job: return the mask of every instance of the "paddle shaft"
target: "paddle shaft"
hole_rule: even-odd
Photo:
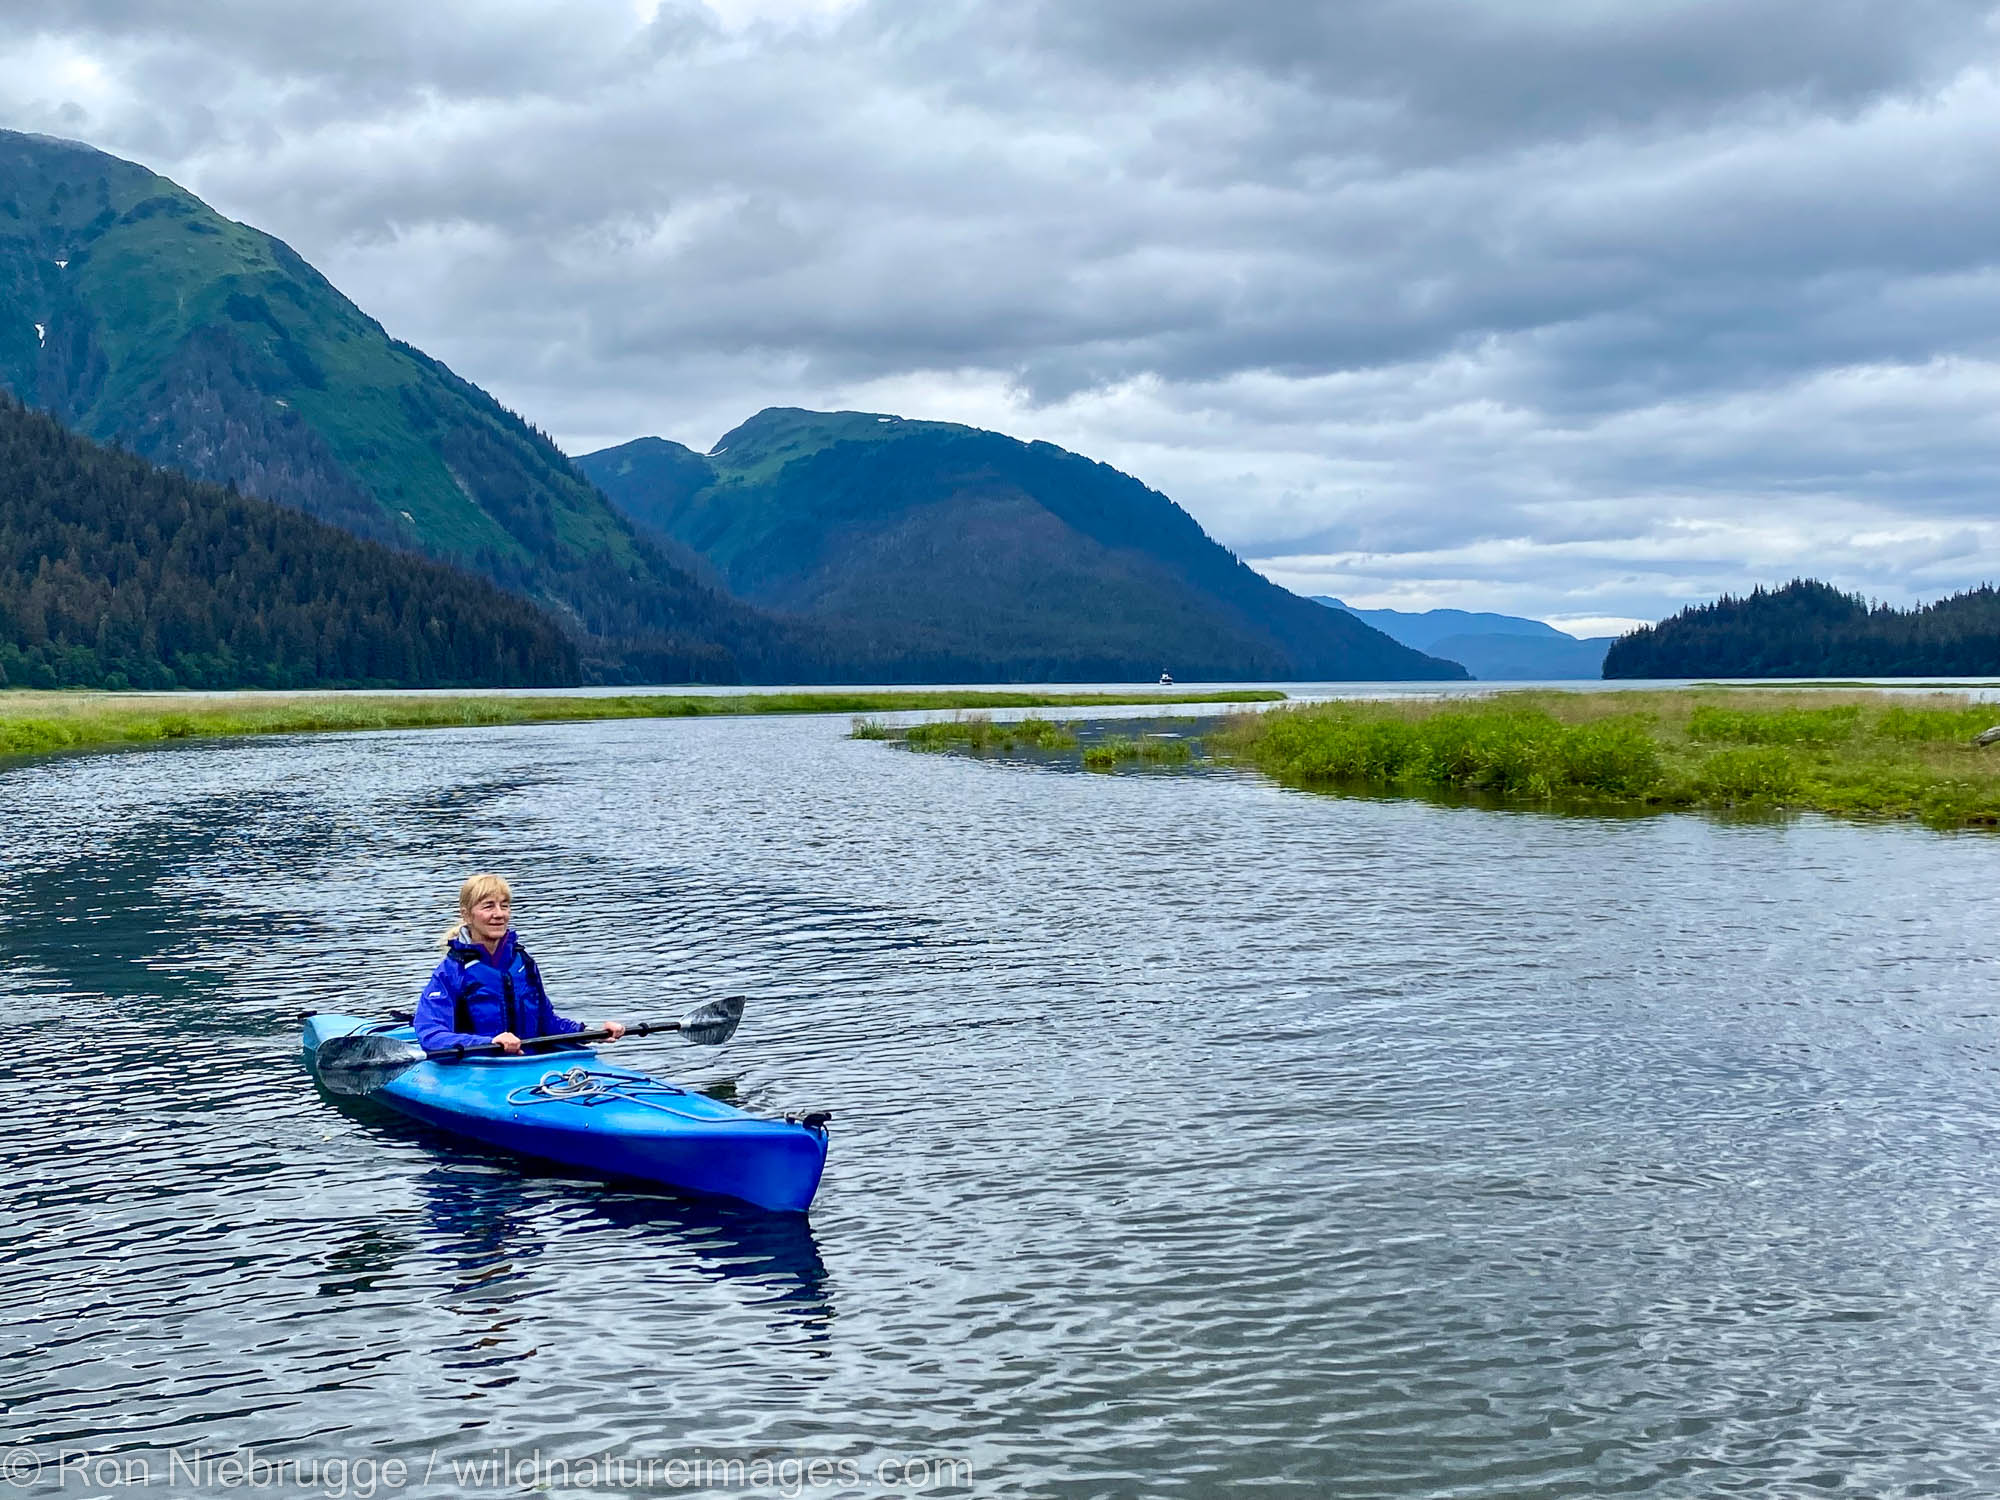
[[[588,1043],[613,1039],[613,1033],[607,1029],[589,1029],[578,1032],[554,1034],[521,1040],[521,1051],[575,1043]],[[506,1055],[506,1049],[497,1042],[475,1046],[460,1046],[428,1052],[425,1056],[432,1060],[455,1060],[468,1057]],[[656,1033],[679,1032],[684,1024],[680,1021],[634,1023],[625,1027],[621,1034],[625,1036],[644,1036]]]

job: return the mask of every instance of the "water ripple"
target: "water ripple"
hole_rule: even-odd
[[[798,719],[576,725],[204,745],[40,763],[0,780],[0,997],[11,1066],[1,1073],[0,1407],[17,1442],[137,1453],[186,1442],[275,1453],[478,1458],[508,1446],[556,1457],[961,1455],[982,1495],[1641,1496],[1979,1494],[1995,1488],[2000,1120],[1990,903],[2000,844],[1893,827],[1570,818],[1284,793],[1247,776],[1082,776],[845,741],[842,722]],[[557,1001],[576,1015],[667,1015],[722,992],[753,997],[741,1039],[717,1056],[644,1040],[623,1054],[754,1109],[833,1108],[834,1155],[810,1223],[684,1202],[524,1167],[320,1093],[296,1066],[298,1011],[407,1006],[430,967],[456,882],[471,867],[503,868]]]

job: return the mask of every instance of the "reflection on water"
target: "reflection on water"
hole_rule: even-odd
[[[181,1445],[455,1461],[512,1449],[558,1455],[964,1456],[983,1495],[1642,1496],[1989,1493],[2000,1480],[2000,1358],[1988,1327],[2000,1302],[2000,1036],[1991,933],[2000,844],[1895,827],[1549,816],[1395,799],[1302,797],[1245,774],[1091,776],[847,741],[845,719],[550,726],[221,744],[42,762],[0,773],[0,1128],[14,1147],[0,1182],[1,1408],[16,1442],[131,1452]],[[476,867],[515,877],[518,917],[560,1005],[578,1015],[671,1016],[721,993],[752,997],[741,1033],[719,1056],[657,1038],[620,1044],[622,1058],[753,1110],[833,1109],[830,1169],[810,1221],[710,1206],[526,1166],[319,1092],[297,1063],[298,1011],[407,1008],[430,969],[458,879]]]
[[[393,1260],[412,1252],[430,1256],[454,1273],[456,1289],[490,1289],[522,1275],[543,1252],[545,1234],[586,1234],[609,1228],[642,1242],[670,1244],[676,1254],[716,1275],[755,1284],[747,1289],[822,1338],[834,1314],[826,1292],[827,1272],[809,1221],[798,1215],[772,1214],[728,1204],[690,1200],[529,1161],[451,1136],[365,1098],[337,1096],[314,1083],[319,1101],[381,1140],[413,1142],[436,1160],[415,1179],[429,1233],[412,1238],[369,1223],[328,1253],[329,1278],[320,1295],[372,1289],[368,1276],[387,1273]],[[733,1081],[717,1078],[701,1088],[713,1097],[734,1098]],[[540,1212],[550,1198],[562,1199],[566,1216],[551,1224]],[[628,1262],[627,1270],[642,1287],[645,1267]]]
[[[609,1230],[634,1243],[671,1245],[674,1257],[721,1279],[743,1283],[739,1290],[783,1312],[822,1339],[834,1313],[825,1293],[826,1270],[809,1225],[800,1216],[768,1214],[572,1183],[567,1188],[569,1214],[554,1225],[536,1222],[538,1201],[527,1189],[539,1173],[529,1165],[496,1158],[493,1164],[443,1163],[423,1173],[420,1190],[429,1230],[422,1251],[441,1260],[457,1277],[454,1289],[496,1290],[496,1283],[518,1276],[543,1252],[545,1234],[578,1235]],[[647,1266],[628,1255],[625,1268],[633,1283],[633,1295],[644,1295]]]

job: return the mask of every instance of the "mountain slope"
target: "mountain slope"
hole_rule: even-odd
[[[1579,639],[1537,620],[1496,613],[1441,609],[1420,612],[1356,609],[1334,596],[1309,596],[1316,602],[1354,615],[1406,645],[1463,664],[1480,681],[1542,681],[1598,678],[1611,637]]]
[[[578,680],[577,650],[566,632],[533,605],[456,569],[363,540],[265,501],[197,482],[80,438],[47,417],[0,396],[0,685],[171,688],[557,685]]]
[[[446,558],[549,605],[573,624],[603,674],[729,678],[781,648],[770,622],[701,586],[606,502],[546,437],[420,351],[392,339],[281,241],[220,216],[191,194],[144,168],[73,142],[0,131],[0,384],[88,436],[118,443],[151,460],[304,510],[353,533]]]
[[[2000,674],[2000,593],[1985,586],[1910,611],[1874,605],[1818,581],[1797,579],[1784,586],[1689,608],[1654,626],[1643,627],[1616,640],[1603,666],[1606,678],[1987,676]]]
[[[733,430],[706,456],[653,437],[581,457],[576,465],[630,516],[700,553],[736,594],[764,607],[805,615],[887,677],[955,676],[1053,680],[1148,676],[1164,668],[1188,679],[1433,679],[1462,677],[1462,669],[1406,648],[1351,617],[1324,609],[1272,585],[1206,536],[1188,513],[1127,474],[1062,449],[953,424],[862,413],[823,413],[773,408]]]

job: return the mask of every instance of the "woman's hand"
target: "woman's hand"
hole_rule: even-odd
[[[608,1040],[617,1040],[625,1034],[626,1028],[622,1023],[614,1020],[608,1020],[595,1023],[593,1029],[601,1030],[608,1033]]]
[[[519,1055],[522,1050],[522,1044],[520,1039],[516,1034],[509,1031],[504,1031],[492,1037],[493,1042],[501,1047],[507,1055]]]

